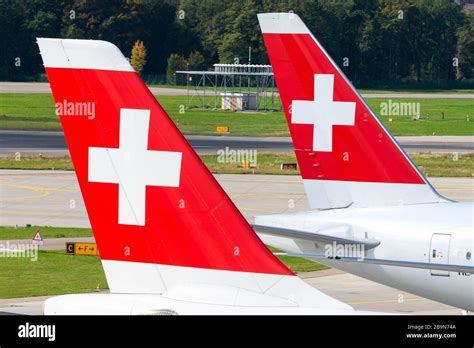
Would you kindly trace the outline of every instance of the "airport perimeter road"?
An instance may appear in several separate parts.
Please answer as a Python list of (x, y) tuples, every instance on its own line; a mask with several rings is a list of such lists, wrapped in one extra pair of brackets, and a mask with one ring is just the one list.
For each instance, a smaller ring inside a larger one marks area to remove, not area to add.
[[(25, 93), (51, 93), (51, 91), (49, 83), (33, 82), (0, 82), (0, 93), (16, 93), (20, 94)], [(148, 87), (154, 95), (186, 96), (187, 92), (185, 88), (178, 88), (156, 87)]]
[[(82, 198), (74, 172), (59, 171), (21, 170), (0, 170), (0, 225), (10, 226), (27, 224), (66, 227), (90, 227)], [(221, 175), (214, 175), (233, 201), (248, 220), (252, 222), (255, 215), (271, 214), (309, 210), (301, 178), (297, 176), (275, 175)], [(430, 178), (431, 183), (446, 197), (456, 200), (474, 200), (474, 178)], [(288, 208), (294, 204), (294, 208)]]
[[(18, 131), (0, 130), (0, 155), (12, 155), (18, 151), (23, 155), (36, 155), (40, 153), (46, 156), (60, 156), (68, 154), (66, 143), (62, 132), (28, 131)], [(249, 149), (256, 150), (260, 152), (293, 152), (293, 145), (291, 138), (283, 137), (247, 137), (225, 136), (185, 136), (196, 151), (200, 154), (216, 154), (218, 150), (228, 147), (232, 149)], [(474, 152), (474, 136), (435, 136), (407, 137), (397, 137), (397, 140), (407, 152), (467, 153)]]
[[(403, 98), (426, 99), (474, 99), (474, 93), (442, 93), (433, 92), (435, 93), (403, 92), (396, 92), (392, 93), (365, 93), (361, 95), (365, 98)], [(51, 93), (49, 83), (33, 82), (0, 82), (0, 93)], [(185, 88), (153, 87), (149, 87), (151, 91), (154, 95), (165, 95), (184, 96), (188, 94)], [(197, 92), (193, 90), (192, 93), (197, 93), (202, 94), (202, 92)], [(206, 93), (211, 93), (214, 91), (211, 90)]]

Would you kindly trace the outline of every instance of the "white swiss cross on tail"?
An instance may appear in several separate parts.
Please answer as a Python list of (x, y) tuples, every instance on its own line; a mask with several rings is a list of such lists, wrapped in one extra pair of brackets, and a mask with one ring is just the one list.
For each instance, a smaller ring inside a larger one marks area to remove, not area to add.
[(120, 129), (119, 148), (109, 148), (89, 147), (88, 182), (114, 183), (119, 185), (119, 194), (118, 203), (119, 207), (118, 222), (120, 224), (145, 226), (146, 186), (157, 186), (178, 187), (180, 179), (182, 152), (159, 151), (147, 150), (150, 110), (130, 109), (121, 109), (120, 116)]
[(332, 139), (333, 125), (355, 126), (355, 112), (356, 102), (337, 102), (333, 101), (334, 74), (314, 74), (314, 101), (308, 101), (294, 100), (292, 103), (292, 113), (291, 122), (294, 124), (314, 124), (313, 137), (313, 151), (332, 152)]

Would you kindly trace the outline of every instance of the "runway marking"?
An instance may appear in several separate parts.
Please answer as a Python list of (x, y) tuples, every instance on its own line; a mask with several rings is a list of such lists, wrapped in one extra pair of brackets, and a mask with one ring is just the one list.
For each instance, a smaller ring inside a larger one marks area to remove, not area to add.
[(48, 188), (37, 186), (20, 185), (8, 184), (0, 183), (0, 186), (2, 186), (24, 190), (34, 191), (39, 193), (38, 195), (34, 195), (28, 196), (18, 197), (2, 198), (2, 201), (18, 201), (43, 198), (49, 196), (53, 192), (70, 192), (72, 193), (77, 191), (73, 190), (62, 189), (52, 188)]

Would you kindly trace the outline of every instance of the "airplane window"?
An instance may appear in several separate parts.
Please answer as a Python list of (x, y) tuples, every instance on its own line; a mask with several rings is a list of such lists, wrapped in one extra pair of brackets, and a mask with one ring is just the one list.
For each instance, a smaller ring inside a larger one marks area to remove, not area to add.
[(471, 259), (471, 252), (470, 251), (466, 253), (466, 259), (469, 260)]
[(436, 258), (436, 249), (433, 249), (433, 256), (431, 257)]

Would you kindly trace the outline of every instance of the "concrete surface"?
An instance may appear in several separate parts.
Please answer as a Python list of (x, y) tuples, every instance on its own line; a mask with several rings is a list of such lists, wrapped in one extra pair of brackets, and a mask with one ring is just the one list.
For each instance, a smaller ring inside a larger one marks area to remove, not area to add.
[[(74, 172), (56, 171), (11, 170), (0, 170), (0, 225), (23, 225), (27, 224), (70, 227), (90, 227), (82, 198)], [(217, 179), (246, 218), (252, 223), (254, 215), (302, 211), (309, 209), (306, 198), (301, 178), (297, 176), (275, 175), (223, 175), (216, 175)], [(442, 194), (454, 200), (474, 200), (474, 180), (470, 178), (429, 178), (433, 185)]]
[[(69, 152), (62, 132), (39, 131), (22, 131), (0, 130), (0, 156), (4, 155), (13, 155), (18, 152), (24, 156), (41, 154), (45, 156), (60, 156), (67, 155)], [(293, 144), (290, 137), (251, 137), (229, 136), (202, 136), (190, 135), (185, 137), (198, 154), (215, 154), (226, 147), (233, 149), (247, 149), (256, 150), (259, 152), (293, 152)], [(423, 136), (419, 137), (413, 136), (404, 136), (396, 138), (405, 151), (414, 153), (419, 152), (450, 153), (470, 153), (474, 152), (474, 136)]]
[[(0, 225), (23, 225), (27, 223), (42, 225), (87, 227), (89, 223), (74, 172), (52, 171), (32, 171), (0, 170)], [(299, 275), (308, 283), (327, 294), (347, 303), (360, 310), (413, 314), (460, 314), (461, 310), (422, 298), (333, 269), (317, 272), (303, 273)], [(244, 175), (216, 175), (217, 179), (247, 219), (252, 222), (254, 215), (306, 210), (308, 206), (300, 176)], [(460, 200), (474, 200), (474, 178), (431, 178), (431, 182), (440, 192), (449, 198)], [(43, 301), (48, 297), (34, 297), (17, 299), (0, 299), (0, 314), (41, 314)], [(54, 240), (46, 240), (42, 249), (65, 249), (65, 238)], [(84, 241), (91, 242), (93, 238), (68, 238), (67, 240)], [(294, 208), (289, 209), (289, 200), (293, 200)], [(24, 240), (17, 243), (31, 243)]]

